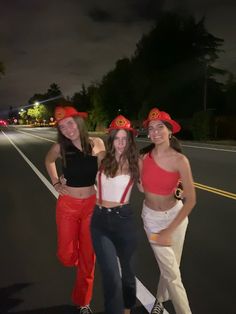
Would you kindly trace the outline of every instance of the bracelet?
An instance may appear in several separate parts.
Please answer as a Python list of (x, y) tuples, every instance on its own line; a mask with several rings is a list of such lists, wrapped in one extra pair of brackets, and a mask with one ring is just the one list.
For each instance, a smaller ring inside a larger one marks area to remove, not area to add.
[(62, 182), (58, 181), (52, 185), (54, 186), (53, 187), (57, 186), (56, 185), (61, 183)]

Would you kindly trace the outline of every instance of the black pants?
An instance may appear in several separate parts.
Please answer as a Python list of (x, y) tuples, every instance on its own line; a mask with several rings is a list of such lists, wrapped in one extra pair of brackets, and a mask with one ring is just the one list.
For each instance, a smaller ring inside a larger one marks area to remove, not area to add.
[[(134, 274), (131, 267), (131, 259), (136, 247), (136, 231), (133, 220), (133, 213), (129, 204), (121, 207), (108, 208), (96, 206), (91, 221), (91, 232), (94, 249), (97, 257), (97, 261), (100, 267), (102, 275), (104, 296), (105, 312), (107, 314), (123, 314), (125, 308), (131, 308), (135, 305), (136, 299), (136, 283)], [(118, 256), (120, 264), (122, 277), (120, 276), (119, 267), (117, 256)]]

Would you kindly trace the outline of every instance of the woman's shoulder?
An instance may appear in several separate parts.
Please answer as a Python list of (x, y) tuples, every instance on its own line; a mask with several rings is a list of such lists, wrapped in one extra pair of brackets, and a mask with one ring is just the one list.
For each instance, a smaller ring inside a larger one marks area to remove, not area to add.
[(104, 148), (104, 143), (102, 139), (99, 137), (89, 137), (89, 139), (92, 143), (94, 147), (97, 146), (103, 146)]
[(92, 144), (93, 155), (97, 155), (99, 153), (103, 151), (105, 151), (105, 147), (104, 143), (102, 139), (98, 137), (91, 137), (89, 138)]
[(60, 144), (58, 143), (54, 143), (50, 148), (47, 154), (47, 157), (51, 159), (51, 158), (55, 160), (59, 157), (61, 157), (61, 153)]
[(57, 143), (55, 143), (51, 146), (50, 150), (55, 152), (60, 153), (61, 147), (60, 149), (60, 144), (56, 142)]
[(177, 152), (174, 155), (175, 162), (179, 167), (183, 167), (187, 165), (189, 165), (189, 161), (187, 157), (184, 154)]

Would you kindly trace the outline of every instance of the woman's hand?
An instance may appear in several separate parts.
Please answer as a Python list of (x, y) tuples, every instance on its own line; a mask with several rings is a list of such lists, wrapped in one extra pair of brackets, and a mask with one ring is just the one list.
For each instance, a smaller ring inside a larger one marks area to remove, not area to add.
[(171, 234), (168, 229), (164, 229), (157, 233), (152, 233), (149, 237), (150, 242), (153, 244), (161, 246), (171, 246), (172, 244), (172, 239)]
[(61, 195), (65, 195), (68, 194), (67, 186), (65, 182), (62, 182), (60, 181), (55, 184), (54, 185), (55, 190)]

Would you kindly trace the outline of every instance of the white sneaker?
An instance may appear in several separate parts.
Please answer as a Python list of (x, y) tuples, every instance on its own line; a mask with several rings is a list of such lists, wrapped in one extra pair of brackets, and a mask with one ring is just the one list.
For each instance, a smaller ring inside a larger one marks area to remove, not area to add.
[(151, 311), (151, 314), (163, 314), (164, 312), (164, 308), (161, 302), (159, 302), (156, 298), (156, 300)]
[(79, 307), (78, 310), (79, 308), (79, 313), (82, 314), (92, 314), (92, 312), (89, 306), (90, 305), (86, 305), (86, 306)]

